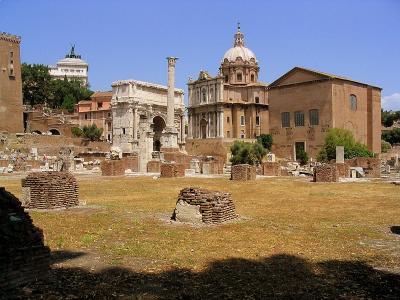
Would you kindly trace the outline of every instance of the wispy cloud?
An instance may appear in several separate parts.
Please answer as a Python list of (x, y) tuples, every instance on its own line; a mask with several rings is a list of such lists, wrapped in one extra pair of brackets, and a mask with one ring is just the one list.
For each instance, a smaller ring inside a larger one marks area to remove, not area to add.
[(400, 93), (394, 93), (394, 94), (387, 96), (382, 97), (382, 108), (385, 110), (390, 110), (399, 111), (400, 109)]

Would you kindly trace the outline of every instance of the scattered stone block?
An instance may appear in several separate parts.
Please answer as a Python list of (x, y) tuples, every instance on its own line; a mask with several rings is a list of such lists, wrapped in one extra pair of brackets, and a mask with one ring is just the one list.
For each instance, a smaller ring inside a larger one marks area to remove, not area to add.
[(344, 146), (336, 146), (336, 163), (341, 164), (343, 164), (345, 162), (344, 157)]
[(334, 164), (338, 172), (338, 176), (341, 178), (349, 178), (350, 176), (350, 168), (348, 164), (342, 163), (336, 163)]
[(212, 224), (219, 224), (234, 219), (238, 217), (235, 211), (235, 207), (231, 197), (230, 193), (216, 191), (212, 191), (195, 187), (189, 187), (181, 190), (178, 198), (176, 207), (173, 214), (172, 219), (177, 221), (194, 223), (197, 224), (201, 223)]
[(256, 178), (256, 167), (251, 165), (245, 164), (240, 164), (232, 166), (231, 171), (231, 180), (241, 180), (239, 181), (255, 180)]
[(26, 178), (22, 179), (22, 199), (23, 204), (26, 208), (39, 209), (46, 209), (67, 208), (77, 206), (79, 205), (78, 192), (78, 186), (75, 178), (70, 172), (34, 172), (29, 174)]
[(50, 264), (50, 251), (48, 247), (44, 246), (42, 230), (34, 226), (29, 214), (25, 212), (19, 200), (13, 195), (6, 191), (4, 187), (0, 187), (0, 284), (0, 291), (7, 291), (32, 282), (41, 277), (46, 275)]

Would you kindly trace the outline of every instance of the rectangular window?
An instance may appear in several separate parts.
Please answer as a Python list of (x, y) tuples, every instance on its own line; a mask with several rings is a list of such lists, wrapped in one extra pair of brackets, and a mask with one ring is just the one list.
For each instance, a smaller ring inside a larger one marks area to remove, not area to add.
[(255, 103), (259, 103), (259, 97), (255, 97)]
[(309, 111), (310, 124), (311, 126), (315, 125), (319, 125), (319, 111), (317, 109), (313, 109)]
[(245, 124), (245, 116), (242, 115), (240, 119), (241, 126), (244, 126)]
[(298, 111), (297, 110), (294, 114), (295, 118), (295, 126), (298, 127), (304, 126), (304, 112)]
[(84, 115), (86, 121), (88, 118), (88, 114), (85, 113), (85, 117)]
[(231, 117), (227, 116), (227, 123), (230, 123), (230, 118)]
[(226, 132), (227, 138), (230, 138), (230, 131), (228, 131)]
[(237, 81), (240, 82), (242, 81), (242, 73), (237, 73)]
[(260, 116), (256, 116), (256, 126), (260, 126)]
[(10, 58), (13, 58), (13, 51), (11, 51), (10, 54)]
[(122, 134), (126, 135), (125, 134), (125, 128), (122, 128)]
[(102, 102), (98, 102), (98, 108), (102, 108), (103, 104)]
[(290, 127), (290, 112), (282, 112), (281, 114), (281, 118), (282, 126), (283, 128), (288, 127)]

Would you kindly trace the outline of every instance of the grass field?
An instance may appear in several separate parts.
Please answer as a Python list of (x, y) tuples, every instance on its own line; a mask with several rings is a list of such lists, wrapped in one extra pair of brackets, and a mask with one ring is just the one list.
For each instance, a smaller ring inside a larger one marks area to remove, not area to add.
[[(391, 226), (400, 225), (400, 187), (383, 182), (343, 183), (313, 183), (297, 179), (267, 179), (250, 182), (233, 182), (226, 179), (175, 179), (83, 177), (79, 179), (80, 199), (86, 201), (86, 208), (47, 212), (30, 211), (34, 224), (43, 229), (46, 244), (61, 257), (54, 267), (53, 282), (40, 282), (35, 286), (33, 295), (45, 293), (58, 296), (79, 294), (86, 297), (140, 299), (167, 298), (247, 298), (251, 299), (296, 297), (301, 298), (397, 298), (400, 294), (400, 237), (390, 231)], [(180, 188), (194, 186), (230, 192), (241, 220), (219, 226), (192, 227), (169, 222)], [(1, 183), (19, 198), (21, 191), (20, 180), (7, 180)], [(95, 289), (87, 287), (84, 282), (94, 284)], [(63, 286), (54, 278), (63, 278)], [(72, 283), (79, 281), (78, 287)]]

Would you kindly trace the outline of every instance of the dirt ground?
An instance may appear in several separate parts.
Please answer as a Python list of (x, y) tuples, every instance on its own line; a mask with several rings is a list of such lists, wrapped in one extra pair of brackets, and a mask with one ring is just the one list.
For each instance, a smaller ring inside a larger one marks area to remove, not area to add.
[[(50, 276), (3, 297), (42, 299), (215, 299), (315, 298), (340, 299), (400, 299), (400, 237), (395, 230), (400, 224), (400, 187), (386, 182), (374, 181), (355, 183), (311, 183), (309, 179), (267, 178), (251, 182), (233, 182), (225, 178), (212, 178), (154, 179), (150, 177), (97, 177), (79, 176), (80, 199), (87, 204), (75, 209), (50, 211), (29, 211), (36, 225), (44, 230), (46, 244), (52, 249), (52, 265)], [(170, 220), (179, 191), (188, 185), (230, 192), (241, 219), (219, 226), (195, 226), (176, 224)], [(0, 185), (19, 197), (21, 193), (20, 177), (0, 177)]]

